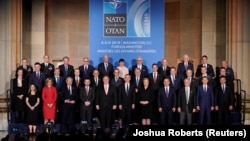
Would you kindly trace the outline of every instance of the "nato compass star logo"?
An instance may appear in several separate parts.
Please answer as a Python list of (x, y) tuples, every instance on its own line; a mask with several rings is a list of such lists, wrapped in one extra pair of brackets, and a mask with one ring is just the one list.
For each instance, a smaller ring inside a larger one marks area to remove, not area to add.
[(118, 9), (120, 6), (121, 8), (122, 2), (121, 0), (110, 0), (109, 3), (110, 7), (112, 7), (114, 9)]

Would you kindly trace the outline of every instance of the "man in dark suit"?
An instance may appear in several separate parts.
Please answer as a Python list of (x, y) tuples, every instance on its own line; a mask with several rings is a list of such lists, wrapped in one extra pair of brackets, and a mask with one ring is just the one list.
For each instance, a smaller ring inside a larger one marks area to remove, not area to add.
[(83, 60), (83, 65), (79, 66), (80, 73), (80, 77), (84, 80), (86, 78), (91, 78), (92, 76), (92, 75), (94, 68), (91, 64), (90, 66), (89, 59), (88, 57), (84, 57)]
[(158, 96), (158, 110), (160, 113), (160, 124), (163, 125), (173, 125), (174, 123), (173, 115), (176, 110), (176, 90), (172, 87), (170, 85), (170, 80), (167, 76), (163, 81), (164, 86), (159, 89)]
[[(92, 75), (94, 76), (89, 80), (91, 80), (91, 84), (90, 84), (91, 86), (94, 90), (97, 96), (97, 89), (102, 85), (102, 81), (99, 75), (99, 73), (98, 69), (94, 69)], [(99, 112), (95, 107), (93, 110), (93, 117), (98, 119), (100, 117)], [(94, 104), (96, 104), (96, 97), (95, 95)]]
[(234, 88), (231, 87), (234, 87), (234, 81), (230, 79), (230, 76), (227, 76), (226, 69), (224, 67), (220, 67), (219, 71), (220, 69), (220, 71), (218, 75), (216, 77), (214, 81), (215, 81), (215, 85), (218, 86), (220, 85), (220, 78), (221, 76), (225, 76), (226, 78), (226, 85), (231, 89), (231, 93), (234, 93)]
[(202, 85), (199, 86), (197, 92), (197, 109), (199, 112), (199, 124), (202, 125), (204, 124), (204, 118), (205, 120), (206, 118), (206, 122), (205, 124), (209, 124), (208, 125), (212, 123), (211, 120), (211, 111), (215, 110), (214, 109), (214, 99), (213, 88), (209, 85), (208, 84), (208, 77), (206, 76), (205, 75), (202, 79)]
[(183, 124), (190, 125), (191, 125), (193, 120), (192, 121), (193, 115), (193, 113), (196, 112), (196, 99), (197, 101), (196, 93), (195, 89), (190, 86), (190, 80), (186, 78), (185, 80), (184, 78), (184, 87), (181, 88), (178, 95), (177, 109), (180, 114), (180, 125), (185, 125)]
[(228, 62), (225, 60), (224, 59), (221, 63), (221, 66), (225, 68), (226, 72), (227, 82), (228, 83), (230, 87), (232, 92), (234, 93), (234, 82), (235, 78), (233, 69), (232, 68), (228, 66)]
[(90, 80), (89, 78), (85, 78), (84, 81), (84, 87), (81, 87), (80, 92), (80, 97), (81, 103), (80, 108), (81, 121), (86, 123), (87, 127), (87, 128), (91, 128), (92, 126), (92, 117), (94, 105), (95, 95), (96, 95), (95, 93), (95, 89), (90, 86), (91, 81)]
[(35, 84), (35, 87), (36, 85), (38, 91), (41, 93), (42, 91), (43, 85), (44, 87), (45, 79), (45, 74), (40, 71), (40, 69), (41, 67), (39, 62), (36, 62), (34, 65), (34, 67), (35, 71), (30, 75), (29, 80), (29, 87), (31, 84)]
[(99, 64), (98, 65), (98, 70), (100, 74), (101, 79), (103, 76), (109, 76), (110, 79), (114, 78), (113, 77), (113, 73), (114, 69), (113, 64), (112, 65), (109, 61), (109, 57), (106, 53), (103, 57), (103, 62)]
[(150, 81), (151, 87), (156, 91), (156, 95), (158, 94), (157, 90), (162, 86), (162, 77), (158, 72), (158, 68), (157, 64), (152, 64), (152, 73), (149, 74), (148, 77)]
[(194, 67), (192, 63), (190, 62), (189, 61), (189, 56), (185, 54), (183, 57), (183, 62), (179, 63), (177, 69), (177, 75), (183, 80), (185, 77), (186, 79), (186, 71), (187, 69), (191, 69), (193, 73), (194, 71)]
[(176, 68), (175, 67), (171, 67), (170, 70), (170, 74), (169, 79), (171, 83), (169, 84), (176, 89), (177, 92), (181, 86), (181, 78), (177, 75), (176, 70)]
[(228, 66), (228, 62), (225, 60), (224, 59), (221, 63), (221, 66), (225, 68), (226, 70), (226, 76), (228, 76), (228, 80), (226, 81), (234, 81), (235, 78), (233, 69), (232, 68)]
[(197, 78), (198, 80), (199, 85), (202, 85), (204, 83), (202, 81), (203, 77), (207, 77), (208, 79), (208, 85), (209, 85), (214, 88), (215, 84), (214, 86), (214, 79), (210, 76), (207, 74), (207, 68), (205, 67), (201, 67), (201, 75)]
[[(74, 74), (72, 86), (76, 88), (77, 90), (77, 94), (78, 98), (80, 94), (80, 90), (83, 85), (84, 85), (83, 82), (82, 78), (80, 76), (80, 70), (77, 68), (74, 69)], [(75, 112), (76, 117), (75, 119), (75, 123), (79, 123), (80, 119), (80, 103), (81, 103), (80, 99), (78, 99), (75, 104), (76, 105)]]
[(229, 88), (226, 84), (226, 78), (225, 76), (221, 76), (220, 79), (220, 85), (218, 85), (216, 90), (215, 97), (215, 110), (218, 111), (218, 122), (219, 124), (228, 125), (230, 124), (230, 111), (234, 110), (233, 109), (233, 93), (231, 91), (230, 86)]
[[(52, 76), (53, 84), (56, 88), (57, 89), (58, 97), (62, 97), (61, 94), (61, 90), (66, 84), (65, 80), (64, 78), (60, 76), (60, 70), (59, 68), (55, 68), (53, 78)], [(57, 100), (57, 112), (56, 121), (57, 123), (61, 123), (62, 121), (62, 116), (63, 106), (62, 106), (64, 102), (59, 98)]]
[(139, 114), (138, 114), (140, 110), (139, 108), (140, 106), (139, 107), (140, 103), (137, 101), (139, 101), (138, 98), (138, 91), (139, 89), (142, 85), (143, 78), (141, 76), (141, 70), (139, 68), (135, 68), (134, 72), (133, 73), (135, 74), (131, 75), (131, 77), (134, 76), (132, 79), (132, 85), (136, 86), (135, 87), (135, 96), (136, 94), (135, 99), (136, 99), (135, 102), (136, 100), (135, 106), (135, 110), (132, 111), (132, 118), (133, 122), (138, 123), (142, 122), (141, 121)]
[[(120, 74), (119, 69), (115, 68), (117, 69), (114, 69), (114, 73), (112, 74), (114, 74), (114, 78), (111, 79), (111, 83), (114, 87), (115, 85), (115, 87), (117, 91), (116, 93), (118, 94), (118, 89), (122, 84), (123, 86), (124, 80), (125, 79), (123, 79), (118, 75)], [(112, 120), (118, 122), (119, 120), (119, 109), (117, 108), (114, 112), (113, 116), (114, 120)], [(118, 96), (117, 97), (118, 99)]]
[(124, 83), (124, 78), (123, 80), (120, 76), (119, 78), (119, 70), (118, 69), (114, 69), (113, 76), (114, 74), (114, 78), (111, 79), (111, 84), (115, 86), (117, 89)]
[[(171, 83), (170, 82), (170, 86), (174, 88), (176, 91), (176, 97), (178, 97), (178, 92), (181, 86), (181, 78), (177, 75), (176, 74), (176, 69), (175, 67), (171, 67), (170, 72), (170, 76), (168, 77)], [(179, 112), (178, 114), (177, 109), (174, 114), (174, 121), (175, 123), (179, 123)]]
[(170, 66), (169, 68), (167, 59), (162, 59), (162, 63), (161, 61), (162, 64), (163, 65), (159, 67), (158, 70), (159, 75), (163, 78), (168, 77), (170, 74)]
[(74, 71), (74, 67), (73, 66), (69, 64), (69, 57), (65, 56), (64, 58), (63, 56), (63, 64), (59, 66), (60, 71), (60, 75), (64, 78), (65, 78), (65, 79), (69, 76), (73, 78), (74, 74), (73, 76)]
[(197, 69), (195, 75), (197, 77), (201, 76), (201, 69), (202, 67), (206, 67), (207, 71), (207, 75), (213, 78), (215, 77), (215, 74), (213, 66), (210, 64), (208, 64), (208, 57), (205, 55), (203, 55), (202, 58), (202, 63), (201, 64), (197, 66)]
[(53, 84), (56, 88), (58, 93), (60, 93), (61, 89), (64, 85), (66, 85), (65, 79), (64, 78), (60, 76), (60, 69), (59, 68), (55, 68), (53, 78), (52, 76)]
[(103, 79), (103, 85), (102, 85), (97, 89), (96, 102), (96, 109), (99, 110), (100, 114), (100, 116), (101, 128), (104, 129), (110, 130), (111, 129), (112, 119), (113, 110), (116, 110), (117, 106), (117, 92), (115, 86), (114, 86), (109, 82), (110, 80), (109, 76), (104, 76)]
[(133, 75), (134, 77), (132, 79), (133, 86), (134, 84), (136, 88), (136, 93), (138, 90), (138, 88), (142, 86), (142, 79), (143, 79), (141, 75), (141, 70), (138, 68), (137, 67), (134, 71), (134, 74), (130, 76), (132, 77)]
[(184, 80), (187, 79), (190, 81), (190, 85), (191, 89), (197, 91), (199, 84), (197, 79), (193, 77), (192, 76), (193, 73), (192, 70), (188, 69), (186, 72), (187, 77), (183, 80), (182, 79), (183, 83), (182, 85), (184, 88)]
[(124, 79), (125, 81), (125, 83), (120, 86), (119, 89), (119, 99), (118, 104), (119, 102), (120, 117), (121, 119), (120, 126), (121, 124), (123, 128), (128, 128), (129, 124), (133, 123), (132, 122), (132, 111), (135, 107), (135, 86), (131, 84), (131, 75), (127, 74), (126, 74)]
[[(186, 80), (187, 78), (190, 82), (190, 86), (191, 90), (194, 90), (197, 94), (197, 90), (199, 86), (199, 84), (198, 79), (194, 77), (192, 77), (193, 75), (191, 74), (193, 74), (192, 70), (188, 69), (187, 69), (186, 73), (187, 75)], [(193, 119), (192, 124), (197, 124), (199, 118), (199, 114), (196, 110), (196, 112), (192, 113), (192, 117)], [(184, 83), (182, 85), (182, 87), (184, 87)], [(184, 82), (185, 79), (182, 81)], [(195, 94), (196, 96), (198, 95), (196, 94)]]
[(153, 111), (154, 115), (153, 113), (153, 120), (152, 118), (153, 123), (158, 123), (159, 119), (159, 115), (157, 101), (158, 91), (160, 87), (161, 87), (163, 83), (162, 82), (162, 77), (163, 76), (159, 75), (158, 71), (158, 67), (157, 64), (153, 63), (155, 64), (152, 64), (152, 74), (151, 72), (148, 76), (150, 83), (151, 86), (154, 90), (155, 97), (153, 105), (154, 110)]
[(94, 69), (93, 72), (93, 77), (91, 79), (91, 86), (96, 90), (102, 83), (102, 79), (101, 81), (100, 75), (98, 69)]
[(132, 72), (136, 71), (135, 70), (135, 68), (139, 68), (141, 71), (141, 77), (143, 78), (147, 76), (148, 74), (148, 69), (146, 65), (143, 65), (143, 58), (139, 56), (140, 57), (137, 57), (136, 61), (136, 65), (132, 66)]
[(72, 83), (73, 87), (76, 87), (78, 90), (79, 93), (80, 89), (83, 85), (83, 81), (81, 77), (80, 76), (80, 70), (78, 68), (74, 69), (73, 85)]
[(42, 71), (45, 75), (45, 78), (52, 78), (54, 74), (54, 70), (55, 68), (53, 64), (49, 62), (49, 56), (48, 55), (44, 55), (44, 61), (41, 65), (41, 73)]
[(23, 76), (27, 81), (28, 83), (29, 81), (29, 76), (33, 73), (33, 69), (31, 65), (28, 65), (28, 62), (26, 58), (23, 58), (22, 60), (22, 64), (18, 67), (17, 68), (16, 73), (17, 75), (17, 70), (21, 68), (23, 71)]
[(61, 90), (62, 95), (63, 107), (62, 128), (62, 132), (68, 134), (69, 134), (70, 130), (72, 130), (74, 128), (74, 124), (75, 104), (77, 100), (77, 90), (76, 88), (72, 86), (73, 80), (71, 77), (67, 77), (66, 80), (66, 86), (62, 88), (62, 92)]

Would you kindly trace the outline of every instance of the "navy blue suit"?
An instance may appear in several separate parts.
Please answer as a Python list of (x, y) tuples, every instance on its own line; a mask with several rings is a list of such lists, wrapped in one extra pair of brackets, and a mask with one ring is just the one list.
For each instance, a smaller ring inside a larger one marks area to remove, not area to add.
[(94, 69), (95, 68), (91, 65), (88, 65), (86, 72), (84, 69), (84, 65), (80, 65), (82, 66), (79, 66), (80, 74), (80, 76), (83, 80), (87, 78), (91, 78), (92, 77), (92, 73)]
[(203, 85), (201, 85), (198, 87), (197, 96), (197, 106), (201, 107), (200, 108), (199, 115), (199, 123), (202, 124), (204, 123), (204, 119), (206, 119), (207, 124), (211, 124), (211, 107), (215, 106), (214, 105), (214, 99), (213, 88), (211, 86), (207, 85), (207, 89), (206, 93), (203, 89)]
[(193, 73), (192, 76), (193, 78), (194, 76), (194, 68), (193, 64), (189, 62), (188, 65), (187, 69), (185, 67), (184, 62), (182, 62), (178, 64), (177, 71), (177, 75), (182, 79), (186, 78), (187, 77), (186, 72), (186, 70), (189, 69), (191, 69)]
[(41, 72), (40, 73), (39, 79), (38, 76), (37, 78), (36, 72), (34, 72), (30, 75), (29, 80), (29, 87), (32, 83), (33, 85), (34, 83), (40, 93), (44, 85), (45, 79), (45, 74)]
[(52, 76), (53, 84), (56, 88), (58, 92), (60, 92), (62, 87), (67, 84), (65, 84), (65, 79), (63, 77), (59, 76), (58, 78), (58, 82), (56, 82), (56, 80), (55, 75), (53, 78)]
[[(148, 70), (147, 66), (143, 65), (141, 65), (141, 76), (142, 78), (147, 76), (148, 74)], [(137, 65), (133, 65), (135, 66), (132, 66), (132, 72), (134, 72), (137, 67), (138, 69)]]
[(179, 76), (175, 76), (174, 82), (172, 81), (171, 76), (171, 75), (168, 77), (171, 82), (170, 85), (171, 86), (175, 88), (177, 91), (181, 86), (181, 78)]
[(160, 123), (164, 125), (165, 124), (172, 124), (174, 123), (173, 116), (174, 112), (173, 114), (172, 108), (175, 108), (176, 106), (176, 90), (172, 87), (170, 86), (169, 88), (169, 92), (168, 97), (165, 92), (165, 87), (161, 87), (158, 92), (158, 107), (161, 107), (162, 108), (162, 112), (160, 114)]

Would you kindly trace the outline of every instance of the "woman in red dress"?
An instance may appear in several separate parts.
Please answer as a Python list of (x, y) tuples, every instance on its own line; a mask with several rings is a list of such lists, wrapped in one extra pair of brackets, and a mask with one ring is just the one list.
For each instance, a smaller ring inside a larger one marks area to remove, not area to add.
[(57, 91), (55, 87), (53, 86), (53, 82), (51, 78), (47, 78), (45, 82), (46, 84), (47, 85), (43, 88), (42, 92), (43, 108), (44, 124), (45, 124), (49, 121), (53, 123), (54, 123), (56, 112), (56, 105), (57, 95)]

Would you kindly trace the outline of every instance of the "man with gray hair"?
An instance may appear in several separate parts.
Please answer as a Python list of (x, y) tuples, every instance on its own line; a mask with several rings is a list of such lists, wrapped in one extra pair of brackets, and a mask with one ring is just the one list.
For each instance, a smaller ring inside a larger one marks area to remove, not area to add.
[[(192, 70), (193, 73), (194, 71), (194, 67), (192, 63), (190, 62), (189, 61), (189, 57), (186, 53), (184, 56), (183, 54), (183, 60), (182, 62), (178, 64), (177, 73), (178, 76), (183, 80), (187, 77), (186, 74), (186, 70), (188, 69)], [(194, 75), (195, 74), (192, 74), (192, 78)]]
[(141, 70), (141, 74), (142, 78), (147, 76), (148, 74), (148, 70), (147, 66), (143, 64), (143, 58), (140, 56), (138, 56), (136, 60), (136, 65), (132, 66), (132, 72), (135, 72), (135, 69), (138, 68)]

